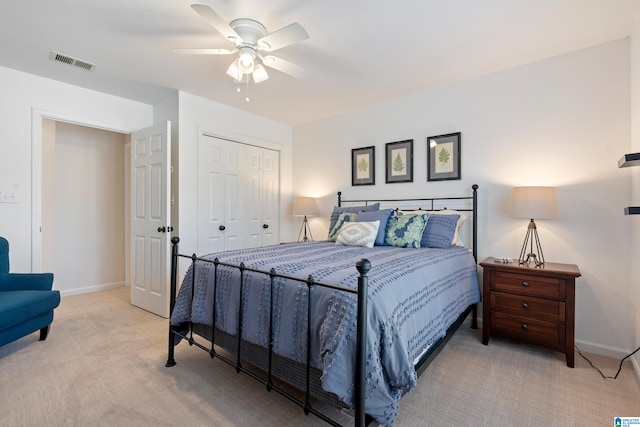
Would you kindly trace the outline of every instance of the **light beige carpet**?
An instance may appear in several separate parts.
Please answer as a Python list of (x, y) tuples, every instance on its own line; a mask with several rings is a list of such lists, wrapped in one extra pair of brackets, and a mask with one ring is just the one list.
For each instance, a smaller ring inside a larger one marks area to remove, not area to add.
[[(0, 426), (321, 426), (325, 423), (312, 416), (306, 417), (300, 408), (273, 392), (267, 393), (262, 385), (197, 349), (181, 343), (176, 350), (176, 367), (166, 369), (167, 321), (128, 304), (128, 287), (63, 298), (47, 341), (39, 342), (36, 333), (0, 348)], [(612, 426), (614, 416), (640, 416), (640, 387), (630, 366), (627, 362), (617, 380), (605, 380), (582, 359), (576, 357), (576, 369), (566, 368), (563, 354), (492, 338), (488, 347), (480, 343), (479, 332), (463, 326), (422, 376), (417, 387), (403, 398), (396, 426)], [(608, 376), (616, 373), (617, 361), (603, 357), (588, 355)], [(349, 423), (350, 419), (342, 414), (340, 422)]]

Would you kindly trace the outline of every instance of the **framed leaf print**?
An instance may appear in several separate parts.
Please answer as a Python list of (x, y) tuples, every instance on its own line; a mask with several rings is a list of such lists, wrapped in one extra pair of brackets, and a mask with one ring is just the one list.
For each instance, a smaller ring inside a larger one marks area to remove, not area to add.
[(365, 185), (375, 185), (375, 147), (373, 146), (361, 148), (352, 149), (352, 186)]
[(427, 181), (454, 180), (461, 180), (461, 132), (428, 137), (427, 140), (428, 147), (427, 152), (427, 162), (428, 168)]
[(413, 182), (413, 140), (406, 140), (386, 144), (386, 183), (392, 183)]

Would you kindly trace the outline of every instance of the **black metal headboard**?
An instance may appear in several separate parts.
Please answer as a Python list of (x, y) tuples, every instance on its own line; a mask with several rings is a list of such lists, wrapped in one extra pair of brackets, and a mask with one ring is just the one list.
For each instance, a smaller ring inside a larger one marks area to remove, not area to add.
[(464, 212), (471, 212), (472, 222), (472, 253), (477, 262), (477, 196), (478, 184), (472, 184), (472, 196), (443, 197), (396, 199), (342, 199), (342, 191), (337, 192), (338, 200), (338, 206), (342, 206), (345, 203), (362, 203), (366, 205), (372, 203), (379, 203), (388, 207), (400, 210), (411, 210), (438, 211), (448, 209)]

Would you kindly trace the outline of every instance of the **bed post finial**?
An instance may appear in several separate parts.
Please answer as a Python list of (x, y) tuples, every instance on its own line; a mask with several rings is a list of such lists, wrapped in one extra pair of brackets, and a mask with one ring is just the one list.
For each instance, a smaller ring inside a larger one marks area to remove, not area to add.
[(340, 191), (337, 192), (338, 200), (338, 206), (341, 206), (341, 198), (342, 192)]

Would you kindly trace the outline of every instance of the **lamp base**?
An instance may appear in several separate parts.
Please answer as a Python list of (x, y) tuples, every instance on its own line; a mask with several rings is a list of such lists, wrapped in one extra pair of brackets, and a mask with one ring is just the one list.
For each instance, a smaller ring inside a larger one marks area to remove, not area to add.
[[(541, 267), (545, 263), (543, 254), (538, 236), (537, 229), (534, 219), (531, 218), (519, 257), (519, 264), (528, 264), (532, 261), (536, 267)], [(537, 254), (534, 251), (534, 240), (535, 242), (535, 247)], [(526, 248), (529, 244), (529, 249)], [(529, 253), (527, 255), (527, 249)]]
[[(310, 228), (308, 225), (308, 221), (306, 216), (304, 216), (304, 217), (298, 238), (298, 242), (306, 242), (313, 241), (313, 240)], [(301, 241), (301, 237), (302, 235), (302, 239)]]

